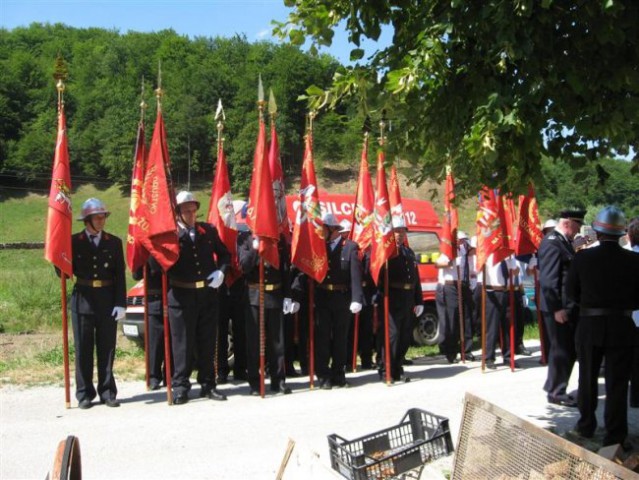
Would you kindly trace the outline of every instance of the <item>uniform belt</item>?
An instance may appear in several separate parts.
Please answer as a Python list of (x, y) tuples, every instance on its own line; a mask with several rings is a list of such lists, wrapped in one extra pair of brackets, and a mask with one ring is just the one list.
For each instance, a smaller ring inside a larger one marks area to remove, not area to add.
[(632, 310), (627, 310), (611, 308), (591, 308), (583, 307), (579, 309), (579, 316), (606, 316), (610, 315), (615, 316), (632, 317)]
[(318, 287), (325, 290), (332, 291), (346, 292), (350, 288), (346, 285), (334, 284), (319, 284)]
[[(278, 284), (264, 284), (264, 291), (273, 291), (277, 290), (281, 288), (281, 283), (276, 283)], [(255, 288), (259, 288), (259, 283), (249, 283), (249, 287)]]
[(198, 289), (205, 288), (207, 285), (207, 281), (203, 280), (195, 282), (184, 282), (176, 280), (170, 279), (170, 284), (175, 287), (181, 288), (194, 289)]
[(76, 279), (76, 283), (77, 285), (88, 286), (94, 288), (98, 288), (105, 287), (113, 285), (113, 280), (91, 280), (79, 278)]
[(406, 290), (410, 290), (414, 288), (414, 284), (410, 283), (409, 283), (390, 282), (389, 286), (392, 288)]
[(485, 286), (486, 290), (489, 290), (501, 292), (505, 292), (507, 289), (506, 287), (502, 286), (495, 286), (487, 285)]

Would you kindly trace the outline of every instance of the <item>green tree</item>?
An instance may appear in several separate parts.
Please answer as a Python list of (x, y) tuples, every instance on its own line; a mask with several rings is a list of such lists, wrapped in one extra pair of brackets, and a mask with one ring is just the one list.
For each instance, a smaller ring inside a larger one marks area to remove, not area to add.
[[(312, 107), (335, 107), (344, 97), (357, 96), (362, 110), (378, 113), (384, 108), (397, 128), (389, 137), (389, 147), (420, 166), (413, 178), (419, 182), (427, 178), (443, 179), (446, 164), (451, 164), (460, 183), (460, 194), (473, 195), (483, 183), (513, 191), (523, 191), (529, 179), (542, 180), (541, 156), (548, 156), (579, 165), (584, 160), (597, 162), (606, 155), (624, 154), (639, 148), (639, 4), (633, 0), (510, 0), (499, 2), (479, 2), (471, 0), (423, 0), (372, 2), (361, 0), (336, 0), (328, 3), (320, 0), (285, 0), (285, 4), (294, 9), (285, 23), (277, 24), (274, 31), (299, 46), (309, 38), (313, 49), (331, 44), (335, 28), (345, 28), (354, 47), (350, 57), (357, 64), (337, 70), (330, 89), (312, 88), (309, 92)], [(362, 38), (378, 40), (383, 28), (393, 31), (392, 45), (371, 53), (359, 48)], [(639, 165), (636, 154), (632, 171), (637, 172)], [(369, 53), (368, 62), (358, 61)]]

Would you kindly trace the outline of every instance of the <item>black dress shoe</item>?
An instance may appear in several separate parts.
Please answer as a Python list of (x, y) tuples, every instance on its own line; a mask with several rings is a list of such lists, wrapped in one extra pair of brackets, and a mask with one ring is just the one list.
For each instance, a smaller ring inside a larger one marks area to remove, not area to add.
[(447, 355), (446, 357), (449, 364), (454, 364), (459, 363), (459, 360), (457, 358), (456, 354), (454, 355)]
[(115, 399), (107, 398), (109, 399), (103, 400), (100, 402), (108, 407), (114, 408), (120, 406), (120, 402), (119, 402)]
[(552, 396), (548, 395), (548, 401), (549, 403), (558, 405), (568, 407), (574, 408), (578, 406), (577, 402), (573, 399), (566, 395)]
[(409, 383), (411, 380), (411, 378), (404, 375), (401, 375), (397, 377), (393, 377), (392, 381), (393, 383), (397, 382), (402, 383)]
[(291, 389), (283, 381), (278, 383), (272, 384), (270, 388), (273, 393), (280, 394), (288, 394), (292, 393)]
[(79, 402), (78, 407), (81, 409), (88, 409), (92, 407), (93, 405), (91, 400), (87, 399), (84, 399)]
[(350, 388), (350, 384), (345, 380), (337, 382), (331, 382), (332, 386), (333, 386), (336, 388)]
[(470, 361), (476, 361), (476, 358), (472, 352), (468, 352), (466, 353), (465, 354), (465, 360)]
[(330, 390), (332, 389), (332, 385), (330, 380), (328, 379), (320, 379), (319, 383), (320, 385), (320, 389), (325, 390)]
[(523, 345), (521, 345), (516, 348), (516, 354), (526, 356), (530, 356), (532, 355), (532, 351), (528, 349)]
[(161, 387), (161, 383), (157, 381), (152, 380), (149, 384), (149, 390), (154, 391), (156, 391), (160, 389)]
[(485, 366), (487, 369), (496, 370), (497, 368), (495, 361), (490, 359), (485, 361)]
[(173, 404), (178, 405), (184, 404), (188, 403), (189, 399), (188, 395), (185, 393), (178, 393), (180, 394), (175, 394), (173, 400)]
[(201, 396), (205, 396), (210, 399), (212, 400), (221, 401), (226, 401), (227, 399), (226, 395), (220, 392), (216, 389), (211, 389), (207, 391), (205, 391), (203, 395), (201, 393)]

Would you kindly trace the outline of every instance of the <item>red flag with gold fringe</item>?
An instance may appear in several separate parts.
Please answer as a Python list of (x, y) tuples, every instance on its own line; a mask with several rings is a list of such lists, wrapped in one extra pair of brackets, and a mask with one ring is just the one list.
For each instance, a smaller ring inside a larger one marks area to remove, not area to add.
[(537, 204), (533, 185), (529, 182), (528, 195), (519, 195), (518, 220), (515, 235), (515, 255), (523, 255), (535, 253), (538, 249), (543, 237)]
[(477, 230), (477, 248), (476, 259), (478, 272), (482, 268), (491, 254), (494, 254), (493, 261), (493, 265), (498, 263), (512, 253), (508, 243), (508, 236), (506, 228), (506, 224), (505, 211), (496, 191), (485, 186), (479, 194), (479, 201), (477, 218), (476, 222)]
[(137, 235), (141, 243), (158, 262), (165, 272), (177, 261), (179, 255), (179, 247), (175, 214), (175, 199), (170, 174), (170, 163), (164, 123), (161, 112), (158, 112), (155, 125), (145, 173), (141, 200), (137, 218)]
[(291, 251), (291, 263), (311, 278), (318, 282), (322, 282), (328, 270), (328, 263), (318, 191), (317, 179), (315, 174), (312, 145), (312, 135), (309, 131), (306, 137), (304, 158), (299, 195), (300, 206), (294, 224)]
[(131, 186), (131, 196), (130, 203), (126, 253), (127, 263), (132, 272), (144, 265), (148, 258), (148, 252), (137, 238), (140, 236), (137, 234), (138, 226), (138, 212), (140, 205), (144, 180), (144, 176), (146, 159), (146, 150), (144, 125), (141, 120), (138, 126), (136, 147), (133, 166)]
[(380, 149), (377, 162), (377, 177), (374, 208), (373, 237), (372, 244), (370, 269), (371, 275), (376, 284), (380, 284), (379, 274), (386, 261), (397, 254), (397, 247), (392, 227), (392, 220), (384, 164), (384, 152)]
[(361, 157), (357, 187), (356, 191), (351, 234), (351, 239), (359, 245), (360, 251), (366, 250), (371, 243), (373, 234), (373, 227), (374, 193), (371, 180), (368, 163), (368, 136), (365, 137)]
[(45, 259), (49, 261), (69, 278), (73, 276), (72, 263), (72, 207), (70, 195), (71, 183), (66, 126), (66, 119), (64, 111), (64, 104), (60, 102), (58, 117), (58, 130), (52, 172), (52, 177), (49, 196), (45, 244)]

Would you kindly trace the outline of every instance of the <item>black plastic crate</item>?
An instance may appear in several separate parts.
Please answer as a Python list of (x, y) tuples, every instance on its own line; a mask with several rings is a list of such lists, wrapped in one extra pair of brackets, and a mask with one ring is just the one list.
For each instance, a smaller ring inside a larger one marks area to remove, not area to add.
[(328, 438), (332, 468), (350, 480), (375, 480), (395, 477), (453, 452), (454, 448), (449, 428), (448, 419), (413, 407), (407, 411), (398, 425), (349, 441), (336, 434), (330, 434)]

